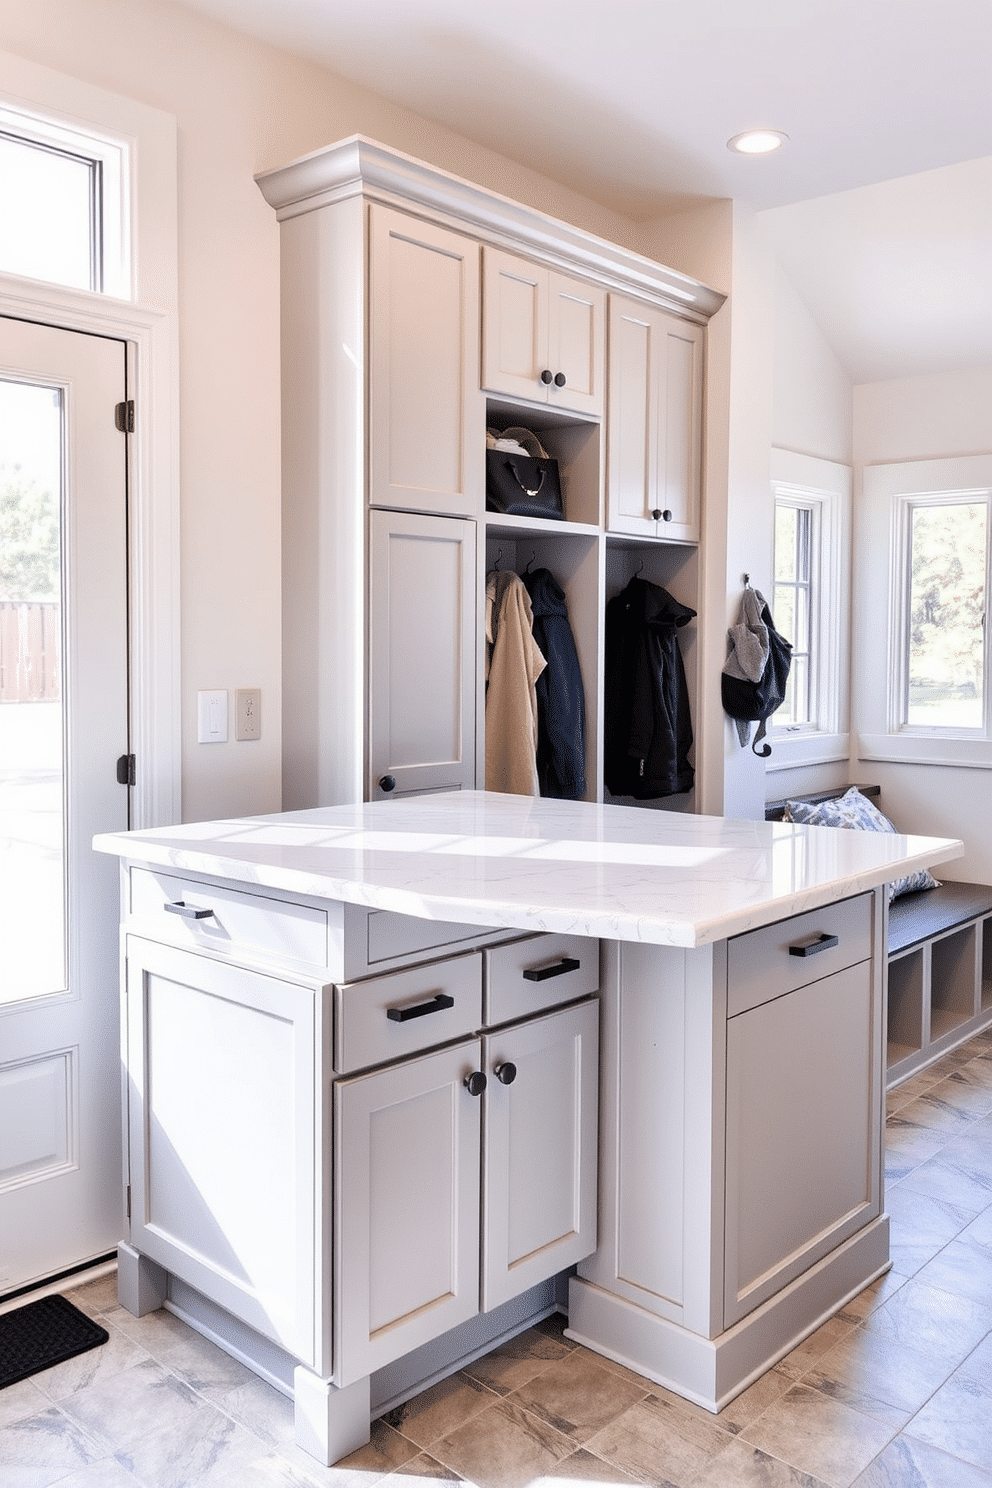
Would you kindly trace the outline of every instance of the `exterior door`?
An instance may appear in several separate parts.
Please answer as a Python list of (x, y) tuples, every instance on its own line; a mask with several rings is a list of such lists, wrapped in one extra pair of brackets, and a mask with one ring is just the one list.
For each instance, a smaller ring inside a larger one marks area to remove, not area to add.
[(121, 342), (0, 317), (0, 1161), (0, 1295), (108, 1253), (120, 1237), (121, 1162), (118, 1035), (117, 864), (90, 850), (94, 833), (128, 826), (128, 789), (117, 783), (116, 761), (128, 748), (127, 667), (126, 441), (115, 425), (115, 404), (125, 397), (125, 344)]

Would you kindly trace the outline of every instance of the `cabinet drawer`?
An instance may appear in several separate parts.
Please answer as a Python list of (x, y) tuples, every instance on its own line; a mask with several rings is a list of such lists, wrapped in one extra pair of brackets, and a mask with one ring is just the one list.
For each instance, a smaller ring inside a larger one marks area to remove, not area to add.
[(872, 950), (872, 894), (866, 894), (771, 924), (728, 941), (728, 1018), (869, 958)]
[(481, 941), (498, 941), (519, 937), (519, 932), (416, 917), (399, 913), (346, 904), (344, 909), (344, 980), (353, 981), (372, 973), (398, 969), (406, 962), (476, 949)]
[(599, 987), (599, 941), (587, 937), (544, 933), (485, 950), (486, 978), (485, 1021), (487, 1025), (496, 1025), (527, 1016), (596, 991)]
[(143, 868), (130, 869), (129, 927), (154, 939), (183, 946), (207, 948), (221, 953), (277, 962), (284, 966), (326, 968), (329, 954), (328, 918), (327, 909), (242, 892)]
[(340, 1074), (400, 1058), (476, 1031), (482, 1021), (481, 958), (477, 951), (467, 954), (335, 987), (335, 1068)]

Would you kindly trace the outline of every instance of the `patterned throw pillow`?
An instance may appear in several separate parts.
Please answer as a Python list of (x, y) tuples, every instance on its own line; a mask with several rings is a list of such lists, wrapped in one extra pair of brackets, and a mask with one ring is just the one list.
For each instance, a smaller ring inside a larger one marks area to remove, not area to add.
[[(830, 826), (850, 829), (897, 833), (897, 827), (854, 787), (852, 787), (841, 797), (817, 803), (789, 800), (783, 812), (783, 820), (804, 824)], [(900, 895), (918, 890), (939, 887), (938, 882), (928, 870), (924, 869), (889, 884), (889, 902)]]

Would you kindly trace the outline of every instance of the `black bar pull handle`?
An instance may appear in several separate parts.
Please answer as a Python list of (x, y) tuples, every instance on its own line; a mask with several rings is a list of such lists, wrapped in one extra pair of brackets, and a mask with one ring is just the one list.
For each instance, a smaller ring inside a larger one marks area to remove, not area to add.
[(429, 1001), (411, 1006), (388, 1008), (386, 1014), (389, 1021), (402, 1022), (432, 1014), (454, 1006), (454, 999), (451, 995), (439, 992)]
[(202, 920), (213, 916), (214, 912), (211, 908), (197, 908), (182, 901), (175, 902), (166, 902), (164, 906), (166, 911), (187, 919), (196, 920)]
[(812, 942), (802, 945), (790, 945), (788, 949), (791, 956), (805, 958), (835, 947), (839, 944), (838, 936), (824, 933)]
[(562, 957), (558, 963), (540, 967), (524, 969), (522, 974), (525, 979), (535, 982), (540, 982), (579, 969), (581, 963), (578, 959), (570, 957)]

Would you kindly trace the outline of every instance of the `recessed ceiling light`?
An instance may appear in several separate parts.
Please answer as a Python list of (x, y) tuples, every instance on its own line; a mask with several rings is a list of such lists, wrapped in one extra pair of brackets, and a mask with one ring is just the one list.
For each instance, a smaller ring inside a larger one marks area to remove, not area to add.
[(788, 135), (780, 131), (765, 129), (756, 129), (744, 132), (733, 137), (727, 143), (729, 149), (737, 153), (748, 155), (761, 155), (770, 153), (780, 148), (788, 139)]

